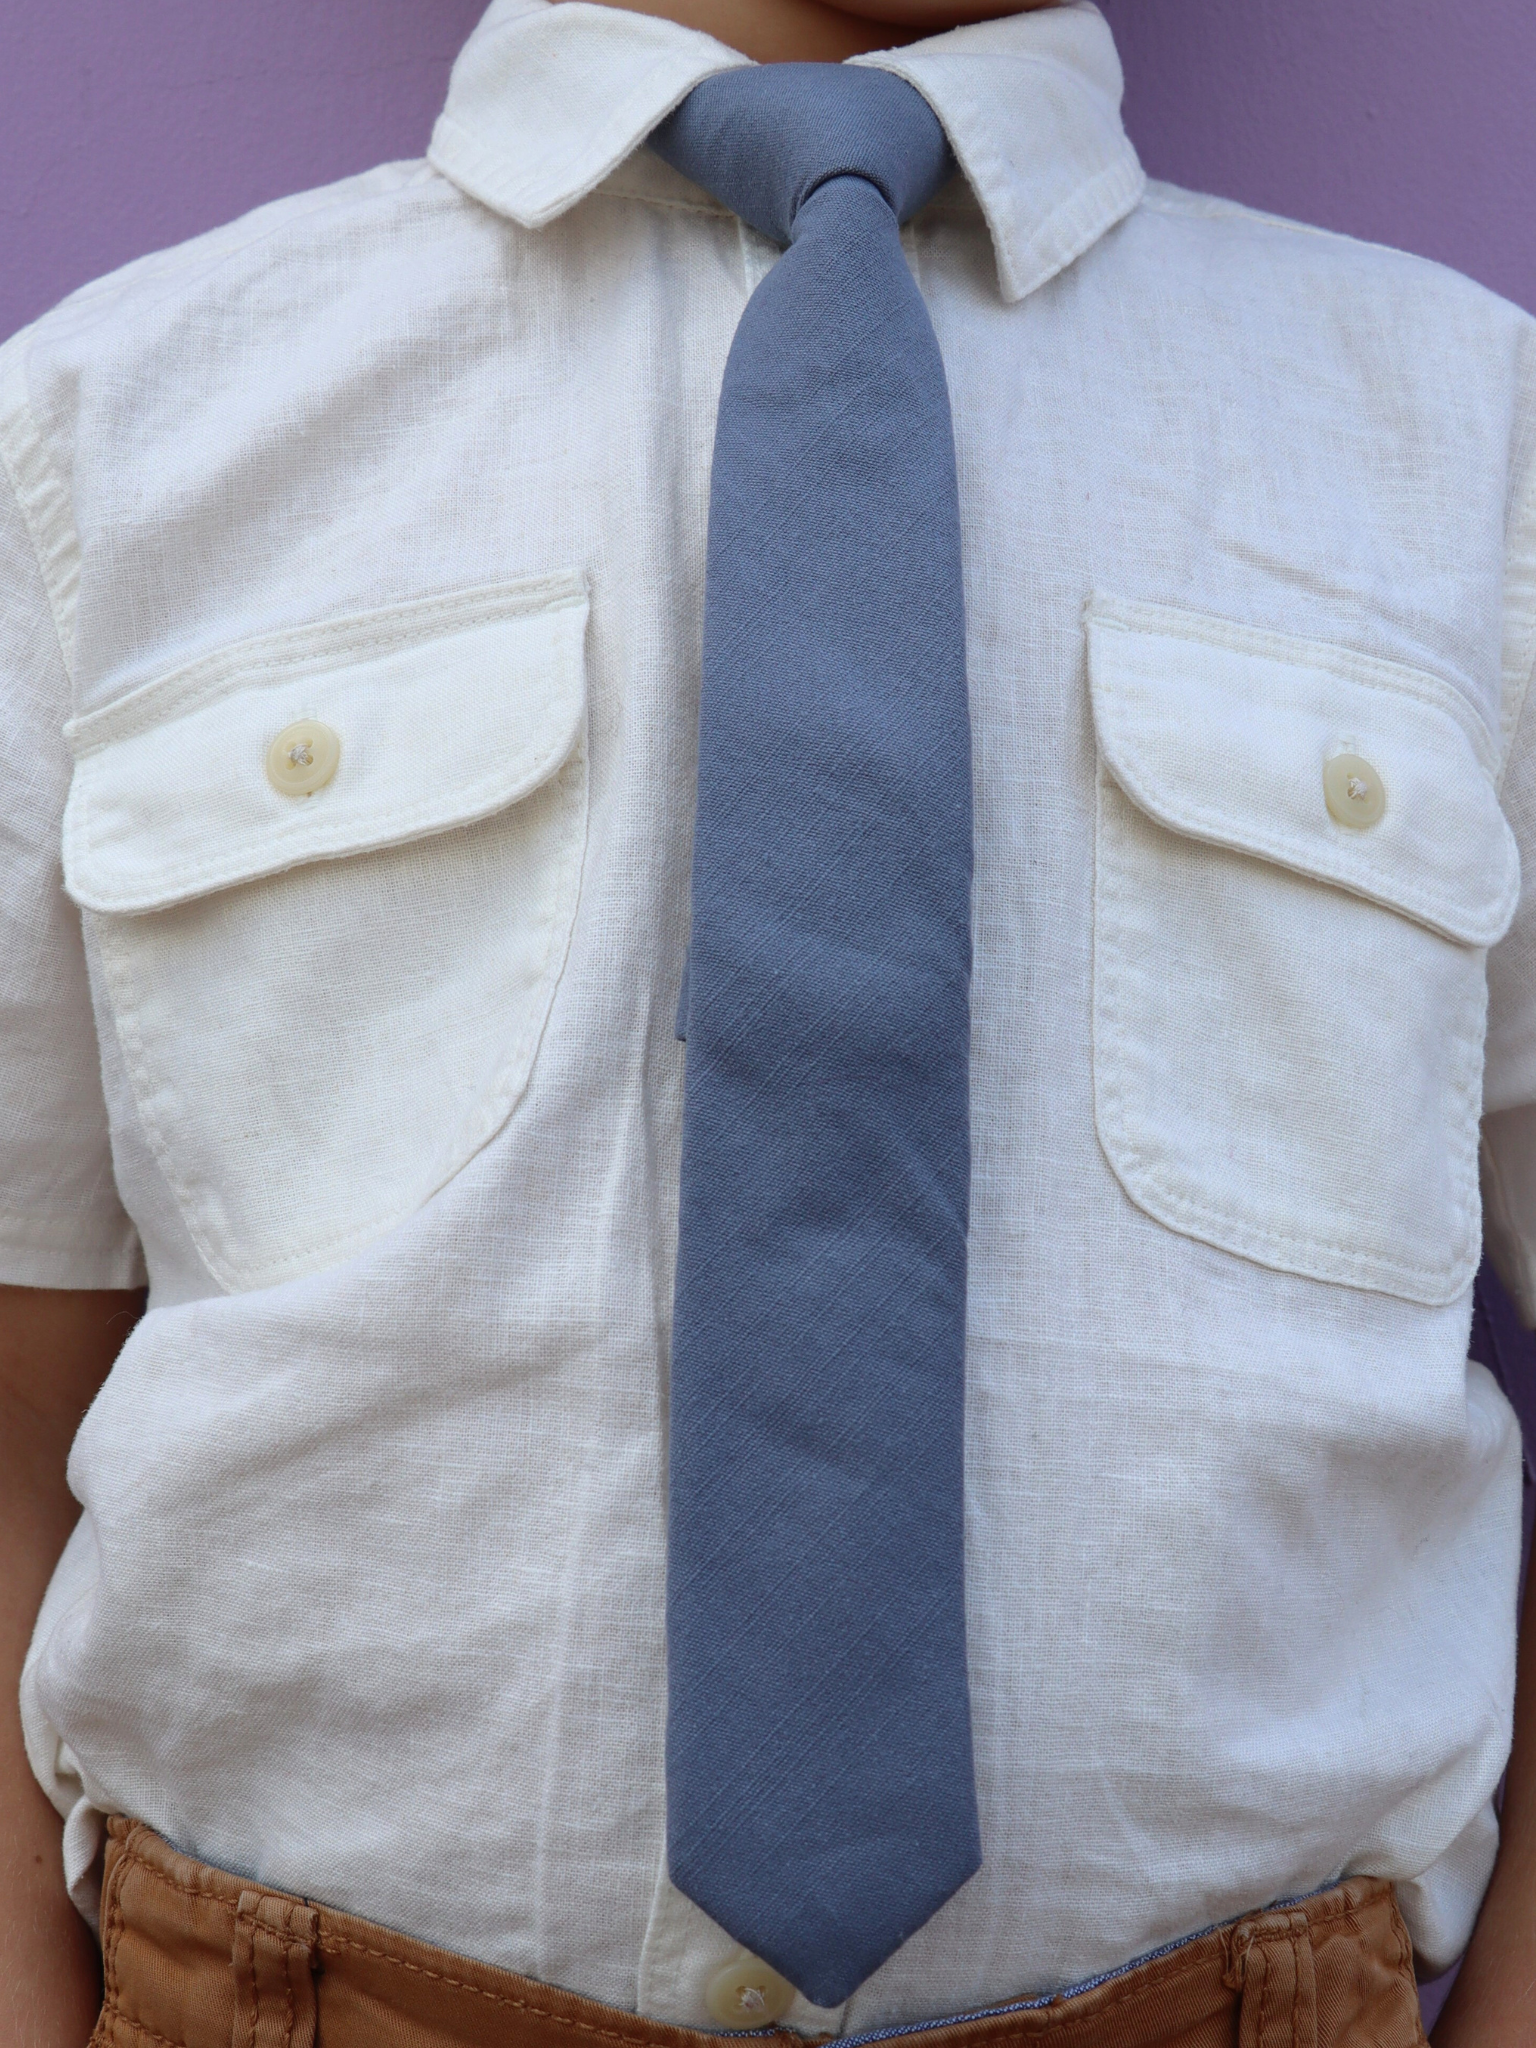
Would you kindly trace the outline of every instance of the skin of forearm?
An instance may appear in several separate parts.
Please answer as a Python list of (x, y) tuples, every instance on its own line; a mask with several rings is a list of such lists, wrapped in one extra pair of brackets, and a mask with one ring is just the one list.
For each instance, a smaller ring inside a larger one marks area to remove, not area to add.
[(11, 2048), (85, 2048), (100, 2003), (100, 1967), (95, 1942), (63, 1890), (60, 1819), (36, 1782), (25, 1758), (16, 1700), (21, 1667), (47, 1581), (79, 1513), (64, 1479), (69, 1445), (83, 1415), (143, 1306), (139, 1292), (77, 1292), (0, 1287), (0, 2039)]
[(1461, 1973), (1431, 2038), (1435, 2048), (1528, 2048), (1536, 2038), (1536, 1572), (1529, 1573), (1521, 1623), (1513, 1746), (1505, 1782), (1499, 1857)]

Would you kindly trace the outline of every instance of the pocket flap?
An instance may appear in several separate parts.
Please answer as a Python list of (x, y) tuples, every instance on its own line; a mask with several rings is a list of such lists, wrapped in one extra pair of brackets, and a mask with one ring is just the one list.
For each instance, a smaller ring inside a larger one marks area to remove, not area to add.
[[(429, 598), (247, 641), (156, 680), (65, 727), (77, 764), (64, 819), (64, 882), (74, 901), (93, 911), (127, 914), (152, 911), (300, 865), (422, 838), (493, 814), (535, 790), (557, 772), (576, 744), (584, 716), (585, 585), (577, 575), (558, 574)], [(282, 793), (267, 776), (267, 750), (288, 725), (302, 719), (323, 721), (341, 742), (335, 775), (310, 796)]]
[[(1087, 617), (1091, 690), (1099, 742), (1109, 770), (1131, 801), (1168, 830), (1270, 861), (1396, 910), (1448, 938), (1473, 946), (1491, 946), (1509, 927), (1521, 881), (1516, 843), (1497, 801), (1493, 741), (1468, 701), (1434, 676), (1330, 646), (1285, 638), (1170, 609), (1095, 598)], [(1330, 758), (1347, 752), (1371, 763), (1386, 794), (1378, 822), (1363, 828), (1337, 822), (1324, 799), (1324, 769)]]

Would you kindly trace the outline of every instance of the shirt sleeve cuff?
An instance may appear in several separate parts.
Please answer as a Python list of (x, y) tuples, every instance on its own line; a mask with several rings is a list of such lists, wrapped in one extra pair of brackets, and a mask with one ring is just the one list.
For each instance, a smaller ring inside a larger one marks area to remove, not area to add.
[(125, 1216), (106, 1223), (84, 1224), (78, 1216), (65, 1219), (0, 1213), (0, 1284), (53, 1289), (88, 1290), (125, 1289), (145, 1285), (146, 1272), (137, 1233)]

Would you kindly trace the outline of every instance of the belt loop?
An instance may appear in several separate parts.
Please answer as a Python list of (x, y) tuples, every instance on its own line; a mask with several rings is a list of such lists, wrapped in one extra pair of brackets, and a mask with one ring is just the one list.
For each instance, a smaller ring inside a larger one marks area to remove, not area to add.
[(231, 1959), (236, 1989), (236, 2012), (230, 2048), (316, 2048), (315, 1972), (318, 1960), (318, 1915), (314, 1910), (259, 1891), (241, 1892), (236, 1909)]
[(1241, 1991), (1237, 2048), (1318, 2048), (1316, 1990), (1313, 1953), (1308, 1918), (1302, 1911), (1264, 1915), (1239, 1923), (1228, 1938), (1229, 1965), (1225, 1981)]

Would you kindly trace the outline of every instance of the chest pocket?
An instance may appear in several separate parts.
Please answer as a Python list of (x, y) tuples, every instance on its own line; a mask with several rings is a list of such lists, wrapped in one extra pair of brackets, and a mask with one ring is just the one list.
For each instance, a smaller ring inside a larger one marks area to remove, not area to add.
[(495, 1134), (524, 1092), (568, 946), (580, 883), (586, 828), (584, 584), (566, 575), (467, 591), (252, 640), (154, 682), (67, 728), (77, 762), (63, 828), (66, 887), (93, 921), (109, 1001), (143, 1126), (206, 1265), (227, 1289), (263, 1287), (336, 1262), (415, 1210)]
[(1347, 652), (1152, 607), (1096, 601), (1088, 617), (1089, 672), (1100, 755), (1096, 856), (1093, 1029), (1096, 1122), (1103, 1149), (1130, 1199), (1172, 1229), (1279, 1270), (1440, 1304), (1469, 1285), (1480, 1253), (1477, 1153), (1486, 993), (1484, 950), (1508, 928), (1519, 893), (1518, 853), (1495, 794), (1493, 744), (1473, 708), (1437, 678)]

